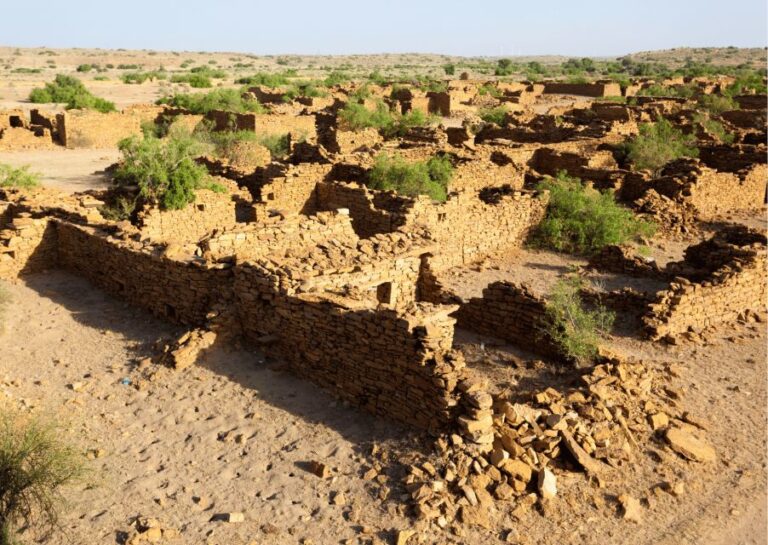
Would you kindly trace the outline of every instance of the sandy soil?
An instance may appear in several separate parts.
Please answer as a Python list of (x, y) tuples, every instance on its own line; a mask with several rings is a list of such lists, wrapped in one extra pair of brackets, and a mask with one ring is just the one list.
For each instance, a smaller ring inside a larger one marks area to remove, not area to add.
[[(136, 363), (160, 336), (175, 335), (180, 331), (108, 296), (68, 273), (51, 271), (7, 286), (13, 299), (0, 349), (1, 392), (22, 404), (56, 416), (82, 450), (103, 449), (103, 455), (89, 462), (89, 478), (66, 492), (71, 504), (64, 520), (65, 532), (45, 543), (122, 543), (135, 516), (150, 516), (181, 532), (180, 543), (299, 543), (306, 537), (316, 544), (348, 543), (394, 543), (394, 531), (414, 524), (399, 513), (397, 499), (381, 503), (360, 475), (370, 462), (367, 455), (374, 442), (406, 459), (418, 441), (415, 433), (344, 407), (312, 385), (280, 371), (280, 364), (247, 349), (219, 347), (186, 372), (167, 372), (136, 390)], [(501, 504), (501, 526), (493, 532), (471, 529), (458, 536), (432, 528), (420, 528), (421, 543), (500, 543), (511, 527), (533, 543), (742, 545), (766, 543), (765, 474), (766, 337), (763, 325), (752, 325), (726, 332), (705, 347), (685, 346), (666, 348), (626, 338), (612, 339), (613, 348), (660, 365), (674, 360), (683, 368), (674, 386), (685, 392), (685, 406), (710, 421), (709, 438), (718, 448), (718, 463), (707, 466), (683, 461), (662, 447), (655, 447), (621, 470), (621, 477), (603, 490), (591, 487), (580, 473), (561, 475), (557, 502), (516, 522)], [(486, 346), (460, 332), (456, 339), (473, 367), (483, 366), (499, 385), (511, 385), (522, 391), (567, 380), (570, 372), (545, 365), (521, 366), (526, 356), (490, 343)], [(614, 498), (625, 490), (647, 501), (644, 522), (639, 525), (621, 520)], [(687, 492), (680, 498), (649, 491), (660, 481), (684, 481)], [(322, 480), (305, 470), (307, 461), (320, 460), (336, 470), (334, 479)], [(237, 524), (210, 521), (215, 514), (242, 511), (247, 521)], [(344, 494), (343, 506), (333, 504), (337, 493)]]
[(0, 162), (17, 167), (29, 165), (30, 171), (40, 173), (43, 185), (72, 193), (84, 191), (90, 189), (102, 189), (107, 187), (109, 182), (103, 172), (105, 168), (118, 161), (120, 154), (117, 149), (78, 149), (74, 150), (59, 148), (52, 150), (0, 152)]

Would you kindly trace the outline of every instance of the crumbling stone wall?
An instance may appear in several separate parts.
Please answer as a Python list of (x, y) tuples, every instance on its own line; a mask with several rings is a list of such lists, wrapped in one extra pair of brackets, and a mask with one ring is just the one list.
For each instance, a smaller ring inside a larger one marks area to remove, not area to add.
[(144, 251), (133, 248), (127, 243), (111, 238), (96, 228), (56, 221), (60, 266), (77, 273), (114, 296), (148, 310), (154, 315), (179, 323), (197, 325), (205, 323), (206, 315), (216, 302), (223, 300), (231, 286), (231, 270), (220, 265), (206, 265), (204, 261), (194, 260), (185, 261), (171, 259), (151, 249)]
[(196, 242), (205, 235), (216, 229), (225, 229), (236, 225), (236, 202), (234, 196), (227, 191), (221, 193), (206, 189), (196, 190), (196, 201), (178, 210), (162, 210), (156, 207), (148, 207), (139, 213), (137, 226), (141, 229), (143, 236), (155, 242)]
[(7, 213), (0, 215), (5, 220), (0, 223), (0, 278), (11, 279), (23, 274), (29, 274), (56, 267), (58, 257), (58, 243), (55, 230), (47, 218), (33, 218), (27, 213), (21, 213), (17, 215)]
[(70, 110), (66, 112), (57, 114), (56, 122), (58, 129), (59, 139), (62, 145), (70, 149), (81, 148), (107, 148), (116, 147), (119, 141), (127, 137), (141, 135), (142, 116), (134, 113), (111, 112), (105, 113), (89, 110)]
[(544, 93), (549, 94), (565, 94), (595, 97), (622, 96), (621, 88), (619, 84), (614, 82), (576, 83), (550, 82), (545, 82), (544, 87)]
[(335, 212), (320, 212), (315, 216), (306, 217), (299, 215), (291, 215), (284, 218), (278, 217), (268, 223), (242, 224), (234, 228), (219, 232), (205, 238), (200, 245), (206, 257), (217, 261), (233, 256), (237, 256), (238, 261), (251, 260), (270, 255), (276, 258), (285, 258), (287, 254), (294, 255), (301, 255), (324, 241), (333, 240), (348, 242), (357, 240), (349, 215)]
[(292, 295), (277, 289), (280, 280), (256, 265), (245, 264), (237, 268), (235, 276), (235, 292), (246, 338), (264, 345), (266, 350), (286, 360), (295, 373), (333, 391), (351, 404), (374, 414), (391, 417), (421, 428), (438, 428), (450, 421), (457, 402), (456, 387), (464, 361), (451, 350), (454, 321), (448, 315), (452, 307), (436, 307), (426, 304), (415, 305), (406, 311), (378, 310), (346, 304), (341, 299), (333, 300), (311, 294)]
[(260, 186), (259, 190), (260, 200), (254, 204), (257, 221), (264, 221), (274, 210), (283, 214), (300, 213), (307, 215), (312, 214), (317, 211), (317, 204), (315, 190), (318, 183), (326, 178), (331, 169), (331, 165), (321, 164), (304, 163), (297, 165), (291, 165), (278, 175), (272, 177)]
[(476, 297), (462, 303), (454, 315), (459, 327), (478, 333), (501, 339), (532, 352), (548, 356), (558, 356), (559, 350), (546, 332), (548, 320), (546, 314), (546, 303), (544, 299), (533, 294), (527, 286), (504, 281), (490, 283), (483, 291), (482, 297)]
[(434, 203), (425, 197), (419, 197), (407, 214), (405, 226), (423, 226), (429, 231), (439, 250), (431, 264), (437, 272), (456, 265), (472, 263), (493, 254), (519, 247), (530, 232), (543, 219), (549, 198), (548, 192), (517, 191), (509, 187), (488, 188), (479, 192), (462, 191), (451, 195), (445, 203)]
[(765, 312), (768, 293), (768, 283), (766, 279), (766, 246), (764, 234), (756, 233), (742, 228), (725, 230), (709, 240), (688, 248), (684, 262), (668, 265), (670, 271), (679, 270), (681, 274), (670, 285), (669, 289), (659, 293), (643, 319), (645, 332), (652, 339), (674, 339), (682, 334), (699, 333), (704, 329), (722, 323), (733, 322), (751, 312), (760, 313)]
[(318, 208), (324, 210), (345, 209), (349, 210), (355, 232), (361, 237), (367, 238), (376, 234), (392, 232), (405, 222), (403, 212), (413, 204), (411, 200), (392, 193), (373, 192), (363, 185), (355, 183), (329, 182), (320, 182), (317, 186), (317, 198)]

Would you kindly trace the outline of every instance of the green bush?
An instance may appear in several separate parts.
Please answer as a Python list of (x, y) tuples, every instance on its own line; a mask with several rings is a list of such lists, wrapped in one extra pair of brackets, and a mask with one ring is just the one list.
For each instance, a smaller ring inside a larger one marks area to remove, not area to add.
[(391, 157), (385, 154), (380, 154), (376, 159), (374, 166), (369, 174), (368, 187), (378, 190), (391, 190), (403, 195), (413, 197), (419, 195), (427, 195), (437, 201), (446, 201), (448, 185), (453, 175), (453, 167), (448, 159), (443, 157), (434, 157), (424, 162), (409, 163), (399, 156)]
[(451, 63), (447, 63), (442, 67), (446, 75), (451, 75), (451, 76), (455, 74), (455, 68), (456, 70), (455, 64)]
[(273, 88), (284, 86), (290, 84), (290, 80), (284, 71), (283, 73), (260, 73), (250, 76), (241, 78), (235, 81), (240, 85), (255, 86), (263, 86)]
[(158, 100), (156, 104), (163, 104), (188, 110), (192, 113), (199, 114), (206, 114), (213, 110), (222, 110), (237, 113), (251, 112), (256, 113), (262, 113), (265, 109), (257, 100), (243, 98), (243, 93), (236, 89), (219, 89), (206, 93), (179, 93), (172, 96), (167, 96)]
[(716, 137), (719, 141), (730, 144), (735, 140), (734, 134), (727, 132), (723, 124), (716, 120), (712, 119), (706, 114), (699, 113), (694, 118), (694, 122), (699, 124), (709, 133)]
[(123, 155), (122, 159), (114, 173), (115, 182), (122, 185), (138, 185), (140, 197), (146, 202), (159, 205), (164, 209), (181, 209), (195, 200), (195, 189), (214, 188), (206, 169), (195, 162), (195, 158), (205, 151), (205, 147), (190, 135), (177, 131), (171, 133), (167, 138), (161, 139), (148, 135), (143, 138), (133, 137), (122, 140), (118, 146)]
[(95, 68), (93, 65), (89, 64), (82, 64), (77, 66), (76, 71), (78, 72), (85, 73), (89, 72)]
[(350, 81), (351, 77), (347, 73), (340, 71), (336, 71), (334, 70), (326, 77), (323, 83), (326, 87), (330, 87), (346, 83)]
[(421, 111), (415, 110), (402, 115), (393, 112), (382, 102), (378, 102), (375, 110), (370, 110), (358, 103), (348, 103), (338, 114), (344, 126), (351, 130), (358, 130), (366, 128), (377, 128), (385, 137), (390, 137), (404, 134), (411, 128), (427, 125), (433, 120)]
[(93, 95), (87, 90), (80, 80), (70, 76), (58, 74), (53, 82), (46, 83), (45, 87), (32, 90), (29, 97), (30, 102), (37, 103), (66, 103), (66, 109), (93, 109), (104, 113), (108, 112), (115, 111), (115, 105), (111, 102)]
[(699, 91), (697, 86), (693, 84), (666, 86), (658, 84), (654, 84), (646, 88), (640, 89), (637, 93), (638, 96), (665, 97), (691, 98)]
[(40, 176), (35, 173), (29, 172), (29, 167), (27, 166), (16, 168), (9, 165), (0, 163), (0, 187), (13, 188), (19, 188), (26, 189), (36, 187), (40, 185)]
[(59, 433), (52, 425), (41, 420), (7, 411), (0, 413), (0, 501), (0, 545), (11, 545), (17, 542), (15, 538), (16, 528), (35, 527), (49, 535), (57, 525), (59, 508), (62, 501), (61, 488), (84, 476), (84, 467), (82, 457), (62, 440)]
[(732, 97), (723, 95), (724, 96), (711, 94), (709, 95), (704, 94), (699, 97), (697, 102), (699, 107), (713, 114), (718, 115), (726, 111), (739, 109), (739, 105)]
[(664, 118), (660, 118), (654, 123), (641, 124), (639, 128), (639, 135), (629, 141), (625, 146), (628, 158), (637, 169), (648, 169), (655, 173), (659, 172), (664, 165), (673, 160), (683, 157), (698, 157), (698, 150), (695, 146), (695, 137), (685, 135)]
[(580, 295), (582, 283), (578, 277), (563, 279), (557, 282), (549, 296), (546, 306), (546, 314), (548, 318), (548, 324), (546, 332), (556, 344), (564, 355), (581, 366), (588, 364), (595, 359), (598, 354), (599, 343), (601, 336), (607, 334), (612, 326), (615, 317), (612, 313), (599, 306), (596, 310), (589, 310), (583, 305)]
[(258, 135), (251, 131), (212, 131), (207, 128), (201, 128), (196, 130), (194, 136), (200, 141), (205, 144), (209, 144), (213, 147), (214, 153), (217, 157), (225, 158), (231, 161), (235, 159), (235, 155), (237, 152), (237, 144), (241, 142), (255, 142), (267, 148), (270, 152), (272, 158), (277, 159), (283, 158), (288, 155), (290, 144), (290, 135), (286, 133), (281, 135)]
[(168, 77), (165, 72), (157, 71), (153, 71), (149, 72), (133, 72), (124, 74), (120, 77), (122, 81), (127, 84), (141, 84), (147, 81), (164, 80)]
[(501, 96), (501, 93), (498, 88), (494, 85), (490, 83), (486, 83), (481, 86), (478, 90), (479, 95), (484, 96), (488, 95), (497, 98)]
[(213, 86), (211, 80), (207, 75), (198, 73), (192, 73), (188, 74), (179, 74), (171, 76), (171, 83), (186, 83), (193, 88), (209, 88)]
[(484, 121), (490, 123), (494, 123), (498, 125), (504, 125), (507, 116), (508, 110), (505, 106), (500, 106), (492, 108), (482, 108), (478, 113), (479, 117)]
[(538, 189), (550, 191), (550, 199), (546, 215), (538, 227), (533, 237), (534, 244), (560, 251), (581, 254), (593, 254), (606, 245), (620, 244), (639, 236), (651, 236), (655, 230), (654, 224), (640, 220), (628, 209), (618, 204), (611, 192), (600, 192), (594, 189), (585, 187), (578, 178), (569, 177), (561, 171), (556, 178), (548, 178), (539, 184)]

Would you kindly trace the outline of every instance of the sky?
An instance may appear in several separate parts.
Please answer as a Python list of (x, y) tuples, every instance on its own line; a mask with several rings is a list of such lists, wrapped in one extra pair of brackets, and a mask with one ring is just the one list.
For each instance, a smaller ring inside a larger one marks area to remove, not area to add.
[(768, 11), (766, 0), (432, 0), (318, 0), (271, 0), (267, 2), (255, 0), (42, 0), (0, 0), (0, 10), (5, 23), (0, 28), (0, 45), (24, 47), (68, 47), (240, 52), (258, 54), (358, 54), (418, 52), (470, 56), (558, 55), (575, 56), (617, 56), (631, 52), (689, 46), (694, 47), (721, 46), (766, 47)]

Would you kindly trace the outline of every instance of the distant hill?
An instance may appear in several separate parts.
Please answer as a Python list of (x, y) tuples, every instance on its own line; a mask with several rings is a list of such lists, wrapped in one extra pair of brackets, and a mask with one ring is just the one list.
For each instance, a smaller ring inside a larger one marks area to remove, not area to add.
[(766, 48), (707, 47), (701, 48), (694, 48), (682, 47), (672, 49), (640, 52), (632, 53), (625, 56), (636, 62), (653, 62), (665, 64), (673, 69), (684, 65), (688, 62), (705, 63), (722, 66), (732, 66), (747, 65), (751, 68), (756, 69), (766, 66)]

